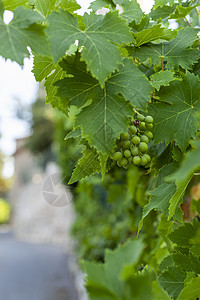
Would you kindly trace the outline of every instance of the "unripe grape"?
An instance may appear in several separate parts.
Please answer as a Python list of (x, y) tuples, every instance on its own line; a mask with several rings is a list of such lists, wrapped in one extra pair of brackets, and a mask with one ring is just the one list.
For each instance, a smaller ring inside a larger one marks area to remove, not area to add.
[(127, 158), (131, 157), (131, 153), (130, 150), (125, 150), (124, 152), (124, 156)]
[(126, 158), (122, 158), (120, 161), (120, 162), (122, 166), (126, 166), (128, 164), (128, 160)]
[(122, 167), (121, 162), (119, 161), (117, 161), (117, 165), (120, 167)]
[(136, 165), (140, 165), (141, 159), (139, 156), (134, 156), (133, 161), (134, 164)]
[(154, 119), (153, 121), (153, 117), (149, 116), (146, 116), (145, 118), (145, 122), (149, 124), (152, 123), (153, 123)]
[(145, 125), (147, 129), (152, 129), (153, 128), (153, 124), (151, 122), (150, 124), (146, 123)]
[(144, 153), (145, 152), (148, 150), (148, 146), (145, 142), (141, 142), (139, 145), (139, 150)]
[(141, 157), (145, 157), (147, 160), (147, 162), (150, 162), (151, 161), (151, 157), (147, 154), (145, 154)]
[(124, 134), (126, 133), (121, 133), (120, 136), (122, 140), (128, 140), (129, 138), (129, 137), (128, 133)]
[(128, 163), (127, 165), (123, 166), (124, 169), (128, 169), (129, 167)]
[(131, 150), (132, 155), (135, 156), (139, 154), (139, 151), (137, 147), (132, 147)]
[(146, 131), (145, 134), (149, 139), (153, 139), (153, 133), (150, 131)]
[(122, 156), (122, 153), (120, 152), (116, 152), (113, 157), (114, 160), (117, 161), (121, 160)]
[(132, 134), (136, 134), (137, 130), (136, 126), (130, 126), (129, 130)]
[(128, 162), (131, 164), (133, 161), (133, 157), (132, 156), (128, 158)]
[(131, 140), (132, 143), (136, 145), (138, 145), (140, 142), (140, 137), (136, 136), (134, 136)]
[(146, 166), (148, 162), (146, 158), (147, 157), (142, 156), (141, 159), (141, 164), (142, 166)]
[(126, 141), (123, 141), (122, 145), (123, 149), (129, 149), (130, 147), (130, 141), (128, 140), (124, 140)]
[(145, 118), (142, 114), (138, 114), (137, 117), (138, 120), (143, 121), (145, 120)]
[(140, 122), (139, 127), (141, 130), (145, 130), (146, 129), (145, 122)]
[(147, 136), (146, 135), (142, 135), (141, 137), (141, 141), (147, 143), (148, 145), (149, 140)]

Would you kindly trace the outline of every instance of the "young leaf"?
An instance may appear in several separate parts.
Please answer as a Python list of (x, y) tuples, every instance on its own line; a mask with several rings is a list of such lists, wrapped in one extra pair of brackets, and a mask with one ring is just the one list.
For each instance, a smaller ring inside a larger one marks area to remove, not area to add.
[(114, 7), (116, 6), (112, 0), (96, 0), (91, 3), (89, 8), (96, 12), (98, 10), (106, 6), (106, 7), (110, 7), (111, 6), (112, 8), (116, 8)]
[(35, 55), (34, 58), (34, 66), (32, 71), (34, 74), (36, 80), (40, 82), (48, 76), (55, 68), (55, 64), (53, 62), (52, 58), (47, 56)]
[(174, 31), (172, 31), (163, 27), (162, 28), (160, 24), (156, 25), (154, 25), (151, 27), (147, 29), (145, 29), (134, 34), (135, 42), (135, 47), (138, 47), (144, 44), (146, 44), (150, 42), (155, 41), (159, 39), (169, 40), (175, 38), (176, 34), (176, 32)]
[(172, 196), (175, 192), (176, 191), (176, 187), (174, 183), (170, 184), (164, 183), (155, 189), (149, 192), (149, 193), (151, 197), (149, 203), (143, 208), (143, 212), (141, 221), (140, 222), (138, 232), (142, 227), (144, 218), (148, 215), (150, 211), (154, 209), (157, 210), (161, 211), (167, 214), (168, 212), (169, 202)]
[(200, 153), (200, 141), (197, 141), (192, 144), (196, 147), (196, 149), (189, 152), (187, 154), (180, 167), (171, 175), (167, 177), (168, 182), (169, 181), (175, 181), (177, 188), (176, 192), (172, 197), (170, 201), (169, 214), (169, 218), (172, 217), (175, 212), (176, 207), (184, 194), (186, 188), (192, 177), (194, 172), (200, 168), (200, 159), (199, 161)]
[(71, 184), (80, 180), (93, 174), (99, 173), (101, 169), (99, 160), (99, 156), (97, 152), (94, 148), (86, 148), (83, 152), (83, 156), (79, 161), (74, 170), (71, 178), (69, 182), (69, 184)]
[(169, 18), (170, 14), (172, 14), (174, 11), (177, 5), (178, 4), (176, 4), (172, 5), (173, 6), (166, 5), (162, 7), (157, 7), (156, 9), (152, 9), (149, 15), (149, 17), (153, 19), (153, 20), (157, 20), (161, 18), (164, 20), (164, 19)]
[(75, 42), (75, 40), (79, 40), (79, 45), (84, 46), (82, 54), (82, 58), (87, 64), (88, 69), (89, 69), (94, 77), (98, 79), (101, 85), (103, 85), (105, 80), (107, 79), (111, 72), (113, 72), (121, 61), (120, 49), (114, 44), (120, 44), (132, 42), (132, 37), (128, 27), (122, 19), (118, 17), (117, 12), (110, 12), (104, 16), (92, 14), (91, 15), (85, 14), (83, 18), (83, 21), (86, 26), (84, 31), (79, 28), (77, 18), (66, 11), (61, 10), (58, 12), (54, 12), (48, 17), (49, 27), (47, 28), (47, 32), (50, 37), (51, 48), (55, 63), (66, 54), (65, 53), (69, 46)]
[(168, 2), (171, 6), (174, 2), (174, 0), (155, 0), (155, 3), (153, 8), (155, 9), (155, 8), (159, 7), (163, 7), (163, 6), (168, 4)]
[(8, 58), (17, 62), (22, 65), (25, 57), (29, 57), (29, 53), (26, 46), (30, 46), (33, 52), (37, 54), (45, 55), (49, 55), (49, 45), (45, 33), (43, 32), (44, 28), (42, 25), (36, 24), (44, 19), (37, 13), (31, 10), (25, 9), (22, 7), (18, 7), (15, 11), (13, 20), (9, 24), (5, 24), (2, 22), (0, 22), (0, 55), (7, 59)]
[(192, 64), (198, 61), (199, 55), (199, 50), (191, 48), (191, 47), (198, 38), (197, 35), (197, 29), (193, 28), (184, 28), (179, 30), (177, 37), (172, 40), (168, 42), (164, 42), (159, 44), (154, 44), (144, 45), (140, 47), (127, 47), (130, 54), (134, 57), (138, 57), (141, 61), (141, 62), (146, 60), (150, 57), (153, 64), (161, 64), (161, 59), (166, 61), (167, 63), (166, 67), (169, 69), (173, 69), (179, 66), (185, 69), (190, 69)]
[(160, 142), (165, 141), (166, 145), (167, 144), (174, 140), (181, 150), (185, 150), (191, 137), (194, 138), (198, 129), (199, 129), (196, 117), (196, 113), (200, 110), (200, 87), (198, 78), (191, 73), (187, 72), (185, 77), (184, 77), (183, 81), (175, 81), (171, 82), (169, 87), (162, 87), (158, 94), (162, 102), (151, 104), (149, 110), (150, 114), (154, 117), (154, 142)]
[(169, 86), (169, 83), (174, 80), (175, 80), (174, 76), (174, 72), (167, 70), (163, 71), (160, 71), (152, 75), (151, 74), (150, 80), (151, 78), (151, 82), (150, 82), (153, 87), (159, 91), (160, 87), (163, 86)]
[(184, 7), (180, 5), (178, 6), (177, 6), (174, 13), (170, 15), (170, 19), (177, 19), (186, 17), (186, 14), (187, 16), (190, 12), (191, 11), (196, 7), (198, 6), (198, 5), (186, 7)]
[(191, 300), (198, 299), (200, 294), (200, 276), (199, 276), (195, 278), (194, 278), (186, 284), (186, 285), (181, 292), (178, 298), (182, 300)]
[(18, 7), (21, 6), (25, 5), (28, 1), (29, 0), (3, 0), (4, 9), (6, 10), (13, 11)]
[(57, 0), (36, 0), (34, 1), (35, 7), (36, 9), (41, 12), (44, 17), (46, 17), (50, 14), (53, 9), (54, 11), (55, 6), (57, 2)]
[(80, 5), (75, 1), (77, 0), (61, 0), (59, 1), (57, 6), (62, 9), (65, 10), (69, 11), (68, 12), (72, 13), (78, 9), (80, 9)]

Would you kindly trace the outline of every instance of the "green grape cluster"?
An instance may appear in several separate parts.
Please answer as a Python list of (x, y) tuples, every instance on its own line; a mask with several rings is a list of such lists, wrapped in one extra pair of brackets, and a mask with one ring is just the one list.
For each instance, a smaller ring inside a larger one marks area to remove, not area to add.
[(145, 116), (135, 111), (135, 114), (131, 120), (130, 119), (130, 124), (128, 133), (122, 133), (119, 140), (117, 142), (117, 150), (112, 158), (117, 162), (118, 167), (123, 167), (126, 169), (132, 164), (139, 166), (148, 167), (151, 160), (151, 157), (147, 153), (149, 140), (153, 139), (153, 135), (151, 131), (153, 124), (153, 117), (149, 116)]

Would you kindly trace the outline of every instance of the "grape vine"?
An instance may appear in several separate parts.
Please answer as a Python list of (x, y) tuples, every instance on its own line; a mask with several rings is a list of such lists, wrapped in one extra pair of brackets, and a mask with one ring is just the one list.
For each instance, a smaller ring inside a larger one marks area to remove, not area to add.
[[(200, 298), (200, 242), (199, 238), (200, 226), (200, 180), (199, 176), (200, 164), (200, 59), (199, 40), (200, 22), (199, 18), (200, 10), (198, 0), (156, 0), (149, 14), (144, 13), (136, 0), (95, 0), (90, 4), (91, 13), (77, 16), (76, 10), (81, 7), (73, 0), (34, 0), (28, 1), (0, 0), (0, 55), (6, 59), (10, 59), (22, 65), (25, 57), (29, 57), (31, 51), (34, 58), (33, 74), (38, 82), (43, 81), (47, 93), (46, 101), (63, 113), (64, 118), (71, 118), (72, 127), (65, 140), (68, 144), (73, 138), (73, 145), (77, 144), (81, 152), (68, 184), (77, 183), (76, 206), (78, 217), (74, 231), (77, 238), (82, 244), (82, 256), (87, 259), (83, 264), (83, 268), (86, 273), (86, 286), (90, 300), (108, 300), (161, 299), (196, 300)], [(11, 10), (14, 14), (13, 20), (8, 24), (4, 24), (3, 17), (5, 10)], [(62, 169), (68, 168), (66, 162)]]

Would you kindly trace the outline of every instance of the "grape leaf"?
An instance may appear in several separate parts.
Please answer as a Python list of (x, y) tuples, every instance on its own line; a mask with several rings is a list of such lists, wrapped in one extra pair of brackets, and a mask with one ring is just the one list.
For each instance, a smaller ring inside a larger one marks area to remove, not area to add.
[(199, 220), (193, 219), (193, 223), (186, 223), (182, 226), (181, 226), (176, 229), (171, 233), (169, 235), (170, 240), (180, 246), (184, 247), (191, 248), (194, 243), (198, 244), (198, 246), (200, 245), (199, 238), (197, 243), (194, 241), (193, 240), (199, 231), (200, 229), (200, 222), (197, 221)]
[(44, 27), (37, 23), (43, 20), (42, 16), (32, 10), (26, 9), (22, 7), (18, 7), (15, 11), (13, 20), (7, 25), (0, 21), (0, 55), (7, 59), (8, 58), (17, 62), (22, 65), (25, 57), (29, 57), (30, 55), (27, 49), (27, 46), (30, 46), (33, 52), (37, 54), (45, 55), (49, 55), (49, 46), (48, 41), (44, 32), (43, 33)]
[(155, 41), (159, 39), (169, 40), (175, 38), (176, 34), (176, 32), (165, 28), (158, 24), (159, 25), (155, 25), (147, 29), (145, 29), (134, 34), (135, 42), (134, 41), (135, 47), (138, 47), (144, 44), (146, 44), (150, 42)]
[(79, 44), (84, 47), (82, 53), (82, 58), (87, 64), (88, 69), (89, 69), (94, 77), (97, 78), (102, 85), (112, 71), (116, 69), (121, 60), (120, 50), (118, 48), (115, 44), (131, 43), (132, 37), (128, 27), (122, 19), (118, 17), (117, 12), (110, 12), (104, 16), (92, 14), (84, 14), (83, 21), (86, 26), (85, 30), (81, 30), (78, 26), (78, 19), (66, 11), (61, 10), (58, 12), (54, 12), (48, 17), (49, 27), (47, 28), (47, 32), (50, 37), (51, 48), (55, 63), (66, 54), (65, 53), (69, 46), (75, 42), (75, 40), (79, 40)]
[(167, 70), (163, 71), (160, 71), (150, 76), (151, 81), (150, 82), (153, 87), (158, 90), (159, 90), (161, 86), (169, 86), (169, 83), (174, 80), (175, 80), (174, 76), (174, 72)]
[(186, 285), (181, 292), (178, 298), (182, 300), (191, 300), (198, 299), (200, 295), (200, 277), (195, 277), (197, 278), (194, 278), (186, 284)]
[[(149, 286), (149, 282), (146, 277), (134, 276), (131, 274), (132, 280), (130, 282), (124, 278), (126, 273), (124, 269), (127, 265), (131, 267), (136, 264), (144, 248), (144, 246), (141, 240), (135, 240), (129, 241), (123, 246), (119, 246), (116, 250), (112, 251), (106, 251), (105, 262), (104, 264), (100, 264), (89, 262), (83, 262), (83, 268), (87, 274), (86, 283), (86, 287), (92, 300), (101, 300), (105, 299), (109, 300), (122, 299), (151, 299), (151, 294), (148, 294), (148, 298), (141, 297), (140, 293), (145, 290), (144, 288), (145, 282)], [(133, 291), (130, 290), (132, 285)], [(121, 275), (123, 270), (123, 278)]]
[(69, 184), (73, 184), (73, 183), (78, 181), (93, 174), (99, 173), (101, 169), (100, 165), (99, 156), (97, 152), (94, 148), (85, 148), (83, 152), (83, 156), (79, 161), (74, 170), (71, 178), (70, 179)]
[(4, 9), (7, 10), (14, 11), (17, 7), (25, 5), (28, 1), (29, 0), (3, 0)]
[(186, 272), (182, 271), (180, 268), (176, 267), (170, 267), (169, 269), (162, 273), (159, 277), (159, 282), (164, 289), (165, 290), (166, 290), (171, 297), (177, 298), (184, 286), (184, 281), (186, 277)]
[(34, 74), (36, 80), (40, 82), (44, 79), (55, 69), (55, 65), (53, 62), (52, 58), (47, 56), (35, 55), (34, 58), (34, 66), (32, 71)]
[(71, 13), (77, 10), (78, 9), (80, 9), (80, 5), (75, 1), (77, 0), (60, 0), (58, 3), (58, 7), (64, 10), (66, 10)]
[(143, 11), (142, 11), (140, 6), (136, 0), (128, 1), (130, 0), (112, 0), (116, 3), (114, 4), (118, 4), (123, 8), (123, 12), (121, 13), (121, 17), (129, 23), (130, 23), (133, 21), (137, 22), (135, 23), (140, 23), (141, 19), (145, 16), (144, 15)]
[(184, 194), (186, 188), (192, 177), (194, 172), (200, 168), (200, 159), (199, 161), (200, 153), (200, 141), (196, 141), (196, 142), (192, 144), (196, 147), (196, 149), (188, 152), (180, 167), (171, 175), (167, 177), (168, 182), (169, 181), (175, 181), (177, 187), (177, 191), (176, 192), (172, 197), (170, 201), (169, 214), (169, 218), (172, 217), (175, 211), (177, 205), (179, 201)]
[(176, 191), (176, 187), (174, 183), (170, 184), (168, 183), (164, 183), (155, 189), (151, 191), (149, 191), (149, 193), (151, 197), (149, 203), (144, 206), (143, 211), (142, 218), (139, 225), (138, 231), (140, 231), (143, 225), (143, 221), (146, 216), (148, 215), (151, 210), (158, 210), (163, 212), (167, 214), (168, 212), (169, 202), (172, 196), (175, 192)]
[(174, 0), (155, 0), (155, 3), (153, 7), (154, 9), (158, 7), (163, 7), (163, 6), (168, 4), (168, 2), (171, 6), (174, 2)]
[(150, 105), (149, 111), (152, 116), (154, 116), (154, 120), (155, 122), (153, 131), (154, 133), (154, 139), (155, 143), (163, 141), (167, 144), (174, 140), (181, 150), (184, 151), (186, 148), (190, 139), (190, 138), (194, 138), (196, 133), (199, 128), (195, 114), (199, 112), (200, 106), (200, 87), (198, 78), (187, 71), (186, 75), (182, 81), (175, 81), (171, 82), (169, 87), (162, 87), (158, 94), (160, 98), (161, 102)]
[(71, 131), (65, 136), (64, 140), (67, 140), (71, 138), (77, 138), (81, 137), (82, 134), (80, 129), (78, 128), (76, 129), (75, 129)]
[(186, 15), (188, 15), (192, 9), (193, 10), (195, 7), (199, 6), (198, 5), (186, 7), (184, 7), (180, 5), (178, 6), (177, 6), (173, 14), (170, 15), (170, 19), (177, 19), (186, 17)]
[(68, 109), (67, 102), (64, 106), (62, 100), (58, 97), (57, 96), (57, 86), (54, 85), (54, 83), (63, 78), (67, 75), (59, 65), (54, 65), (54, 69), (51, 75), (50, 75), (46, 78), (44, 86), (45, 86), (47, 95), (47, 103), (49, 103), (54, 107), (56, 107), (61, 111), (66, 114), (68, 114)]
[(55, 6), (57, 2), (57, 0), (34, 0), (35, 8), (42, 13), (43, 16), (46, 17), (50, 14), (53, 9), (54, 11)]
[[(145, 107), (150, 96), (149, 92), (151, 91), (150, 84), (139, 69), (134, 64), (132, 60), (128, 59), (123, 60), (124, 65), (120, 66), (119, 71), (115, 73), (106, 81), (104, 90), (101, 87), (97, 80), (93, 78), (89, 72), (86, 69), (85, 63), (79, 61), (80, 54), (77, 54), (76, 57), (69, 57), (61, 62), (60, 64), (67, 73), (74, 76), (70, 78), (67, 77), (55, 84), (58, 86), (58, 96), (60, 96), (63, 102), (65, 108), (67, 103), (81, 107), (85, 105), (88, 100), (92, 99), (92, 103), (84, 108), (79, 114), (76, 119), (76, 126), (82, 126), (84, 137), (86, 137), (92, 145), (96, 147), (98, 151), (111, 155), (114, 148), (114, 140), (119, 137), (121, 132), (125, 132), (128, 127), (128, 116), (132, 116), (132, 111), (127, 101), (126, 101), (118, 94), (120, 93), (135, 106), (142, 108)], [(142, 95), (139, 86), (143, 91)], [(87, 119), (89, 115), (91, 119)]]
[(197, 38), (197, 29), (193, 28), (188, 28), (188, 27), (179, 30), (177, 37), (170, 41), (157, 44), (149, 43), (151, 44), (144, 45), (140, 47), (127, 47), (130, 54), (134, 57), (138, 57), (141, 61), (145, 61), (150, 57), (153, 64), (161, 64), (161, 59), (166, 61), (166, 66), (168, 69), (172, 69), (176, 68), (180, 66), (185, 69), (190, 69), (191, 65), (198, 61), (199, 55), (199, 50), (191, 48), (191, 47)]
[(89, 8), (96, 12), (98, 10), (104, 7), (108, 7), (112, 6), (110, 7), (115, 8), (115, 6), (116, 6), (112, 0), (96, 0), (91, 3)]
[(153, 20), (157, 20), (161, 18), (164, 20), (164, 19), (169, 18), (169, 17), (174, 11), (177, 5), (178, 4), (175, 4), (171, 6), (167, 5), (164, 5), (166, 6), (160, 7), (160, 6), (155, 9), (152, 9), (149, 15), (149, 17), (153, 19)]

